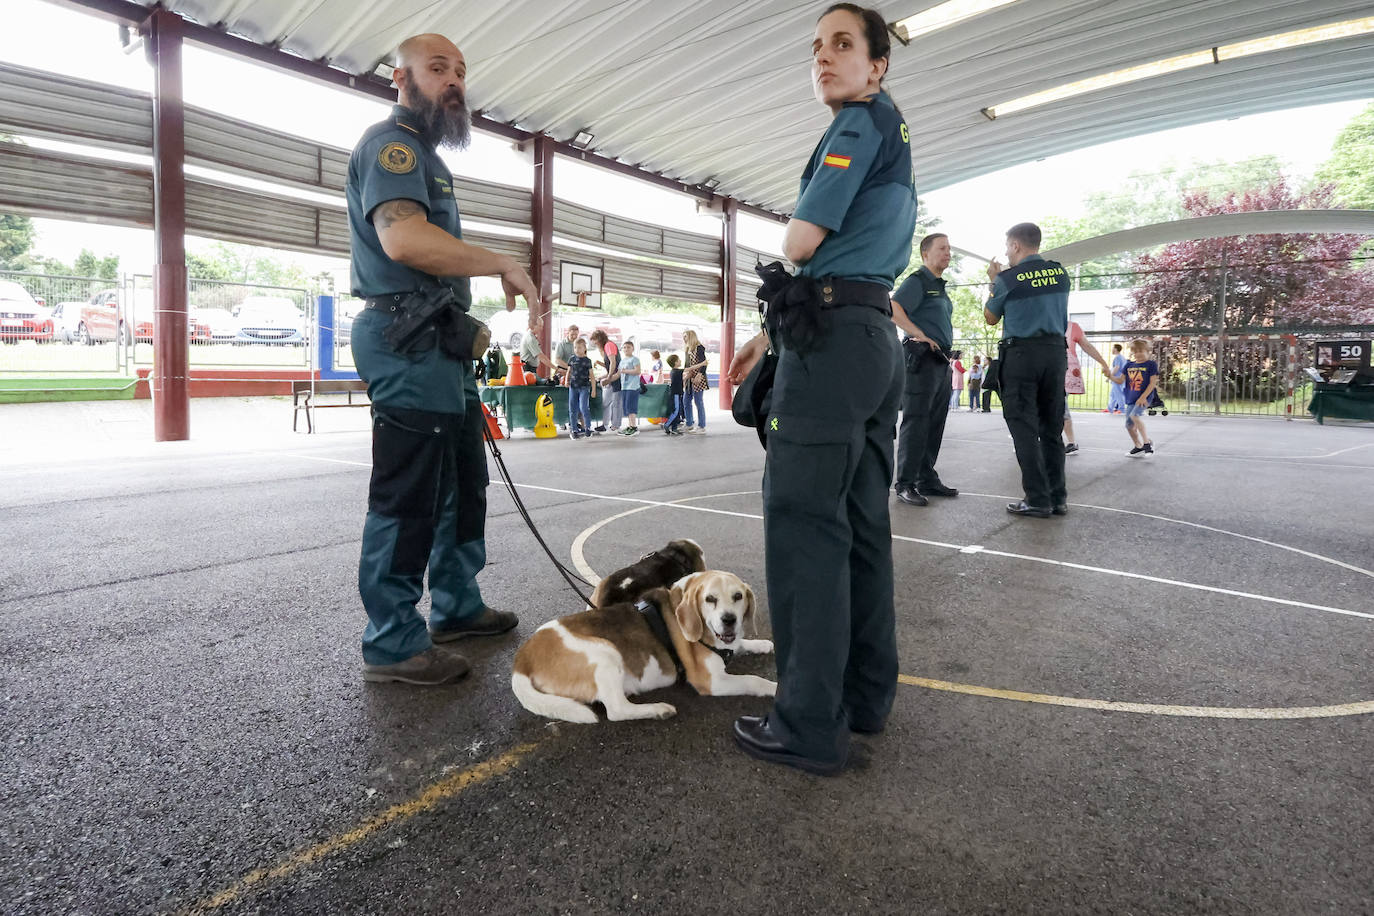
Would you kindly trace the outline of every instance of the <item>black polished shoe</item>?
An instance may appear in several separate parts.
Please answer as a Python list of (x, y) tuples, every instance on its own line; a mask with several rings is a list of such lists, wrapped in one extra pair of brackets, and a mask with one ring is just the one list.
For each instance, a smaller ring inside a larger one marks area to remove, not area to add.
[(845, 760), (831, 763), (810, 758), (791, 751), (784, 747), (771, 731), (767, 717), (751, 716), (741, 716), (733, 724), (733, 735), (737, 744), (746, 754), (759, 760), (786, 765), (818, 775), (836, 775), (844, 768)]
[(932, 485), (918, 485), (918, 490), (923, 496), (958, 497), (958, 490), (947, 486), (942, 483), (938, 482)]
[(1050, 508), (1036, 507), (1030, 506), (1023, 500), (1017, 503), (1009, 503), (1006, 508), (1008, 513), (1020, 516), (1039, 518), (1049, 518), (1053, 512)]
[(1069, 509), (1067, 503), (1054, 504), (1051, 511), (1054, 516), (1065, 516), (1069, 514)]
[(920, 506), (924, 506), (928, 505), (928, 499), (919, 492), (913, 486), (903, 486), (896, 489), (896, 495), (899, 500), (909, 505)]

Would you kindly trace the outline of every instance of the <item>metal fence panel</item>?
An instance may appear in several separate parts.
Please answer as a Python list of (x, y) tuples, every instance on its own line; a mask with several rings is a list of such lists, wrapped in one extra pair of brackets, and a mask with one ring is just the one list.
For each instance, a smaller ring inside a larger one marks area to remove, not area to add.
[[(1182, 334), (1167, 332), (1085, 332), (1085, 339), (1111, 364), (1114, 344), (1122, 345), (1122, 355), (1129, 359), (1130, 340), (1139, 336), (1151, 342), (1151, 357), (1159, 364), (1160, 376), (1158, 391), (1169, 412), (1182, 415), (1305, 418), (1311, 383), (1302, 371), (1312, 365), (1313, 342), (1337, 336), (1374, 337), (1374, 326), (1339, 329), (1305, 329), (1301, 331), (1228, 335)], [(1104, 376), (1094, 360), (1081, 349), (1078, 354), (1086, 393), (1067, 397), (1071, 410), (1107, 411), (1113, 384)], [(997, 357), (996, 338), (966, 337), (953, 342), (967, 369), (974, 355)]]

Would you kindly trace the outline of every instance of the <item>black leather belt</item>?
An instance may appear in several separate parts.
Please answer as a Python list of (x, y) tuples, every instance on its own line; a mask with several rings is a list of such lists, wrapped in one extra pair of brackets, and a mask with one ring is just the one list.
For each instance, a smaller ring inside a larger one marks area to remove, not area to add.
[(828, 309), (850, 306), (860, 306), (873, 308), (891, 317), (891, 290), (882, 284), (865, 281), (858, 281), (827, 277), (819, 281), (822, 307)]
[(1042, 334), (1023, 337), (1004, 338), (999, 342), (999, 346), (1005, 348), (1034, 345), (1044, 346), (1055, 345), (1064, 345), (1065, 338), (1063, 334), (1057, 334), (1053, 332), (1049, 332)]
[(378, 296), (364, 298), (364, 308), (382, 311), (393, 311), (403, 302), (412, 296), (415, 292), (405, 292), (403, 293), (385, 294)]

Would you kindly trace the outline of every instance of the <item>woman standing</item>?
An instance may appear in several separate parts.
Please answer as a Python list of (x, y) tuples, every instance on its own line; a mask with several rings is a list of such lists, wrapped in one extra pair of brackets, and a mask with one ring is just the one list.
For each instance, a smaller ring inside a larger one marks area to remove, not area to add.
[[(815, 96), (834, 116), (803, 174), (794, 215), (786, 227), (782, 250), (806, 278), (816, 281), (821, 330), (813, 343), (799, 347), (774, 339), (779, 358), (767, 424), (767, 454), (763, 485), (766, 577), (779, 680), (775, 703), (768, 717), (740, 717), (733, 726), (736, 742), (750, 756), (824, 774), (836, 773), (845, 765), (851, 731), (875, 734), (883, 729), (895, 695), (897, 669), (888, 493), (893, 476), (893, 438), (903, 383), (902, 361), (890, 318), (890, 294), (896, 276), (908, 265), (915, 226), (916, 203), (907, 124), (881, 84), (889, 65), (890, 42), (882, 15), (851, 4), (835, 4), (816, 23), (810, 74)], [(741, 382), (768, 345), (762, 333), (738, 351), (730, 378)]]
[[(701, 343), (695, 331), (688, 329), (683, 334), (684, 346), (685, 416), (687, 432), (705, 432), (706, 424), (704, 405), (704, 396), (708, 388), (706, 348)], [(694, 426), (693, 405), (696, 409)]]

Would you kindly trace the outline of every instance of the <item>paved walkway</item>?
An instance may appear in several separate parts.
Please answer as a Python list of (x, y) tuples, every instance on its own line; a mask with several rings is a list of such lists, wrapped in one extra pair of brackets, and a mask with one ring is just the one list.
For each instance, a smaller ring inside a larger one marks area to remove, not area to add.
[[(154, 444), (146, 403), (0, 407), (0, 621), (0, 875), (5, 913), (916, 913), (1361, 913), (1374, 911), (1374, 795), (1368, 788), (1374, 749), (1374, 435), (1368, 427), (1170, 417), (1150, 425), (1159, 455), (1129, 460), (1119, 419), (1077, 417), (1082, 451), (1069, 459), (1071, 516), (1038, 522), (1004, 514), (1018, 480), (1005, 428), (997, 414), (952, 416), (939, 468), (962, 495), (919, 510), (893, 503), (902, 683), (887, 734), (856, 741), (850, 769), (828, 781), (756, 763), (735, 751), (727, 732), (734, 716), (766, 710), (756, 698), (699, 698), (682, 686), (660, 692), (679, 712), (667, 722), (559, 725), (526, 714), (509, 692), (511, 655), (538, 623), (578, 607), (497, 485), (492, 487), (485, 597), (522, 615), (517, 633), (467, 646), (475, 671), (463, 684), (434, 690), (362, 683), (355, 571), (369, 465), (366, 411), (324, 411), (319, 435), (291, 434), (289, 401), (195, 402), (191, 442)], [(680, 535), (700, 540), (712, 562), (751, 581), (766, 608), (759, 518), (762, 454), (752, 433), (713, 416), (706, 436), (504, 441), (501, 449), (542, 532), (563, 560), (594, 577)], [(772, 660), (743, 658), (731, 669), (771, 676)]]

